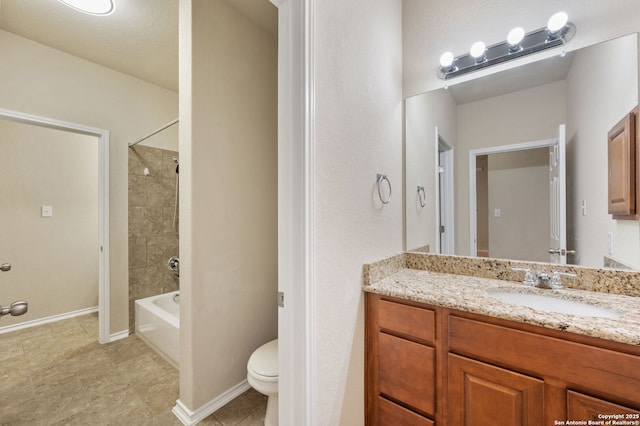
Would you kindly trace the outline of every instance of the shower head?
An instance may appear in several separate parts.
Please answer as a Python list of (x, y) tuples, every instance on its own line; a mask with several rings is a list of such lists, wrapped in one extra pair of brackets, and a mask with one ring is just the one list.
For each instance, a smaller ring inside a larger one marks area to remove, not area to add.
[(179, 172), (179, 158), (174, 156), (173, 158), (172, 156), (172, 159), (176, 165), (176, 174), (180, 173)]

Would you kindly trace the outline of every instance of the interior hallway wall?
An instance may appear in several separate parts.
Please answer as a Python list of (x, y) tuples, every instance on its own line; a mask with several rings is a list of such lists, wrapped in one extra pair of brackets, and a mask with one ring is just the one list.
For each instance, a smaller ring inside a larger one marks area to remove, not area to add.
[(262, 344), (277, 337), (277, 40), (222, 0), (181, 0), (180, 7), (180, 172), (181, 323), (180, 402), (195, 411), (245, 380), (247, 362), (252, 352)]
[(111, 334), (128, 330), (128, 204), (127, 197), (128, 175), (128, 144), (175, 118), (178, 113), (178, 94), (173, 92), (4, 31), (0, 31), (0, 94), (0, 108), (8, 109), (103, 129), (110, 130), (109, 173), (109, 223), (111, 300), (110, 325)]
[[(4, 306), (16, 300), (25, 300), (30, 304), (27, 314), (18, 317), (4, 316), (0, 323), (2, 327), (76, 311), (96, 308), (98, 304), (98, 267), (99, 263), (98, 218), (98, 137), (91, 136), (12, 121), (0, 119), (0, 213), (2, 232), (0, 239), (0, 263), (11, 262), (12, 270), (0, 274), (0, 302)], [(40, 208), (44, 205), (52, 207), (52, 217), (42, 217)]]
[[(540, 148), (528, 150), (488, 155), (488, 201), (487, 214), (489, 225), (489, 256), (493, 258), (549, 262), (550, 210), (549, 177), (549, 148)], [(500, 217), (495, 216), (495, 209), (500, 209)]]

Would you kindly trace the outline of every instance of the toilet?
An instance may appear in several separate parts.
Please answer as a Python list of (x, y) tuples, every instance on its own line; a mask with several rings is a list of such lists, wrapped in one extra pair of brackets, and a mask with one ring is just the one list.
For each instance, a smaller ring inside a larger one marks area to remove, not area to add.
[(265, 426), (278, 426), (278, 340), (276, 339), (261, 346), (254, 351), (247, 364), (247, 379), (249, 384), (257, 391), (268, 397), (267, 407), (264, 422)]

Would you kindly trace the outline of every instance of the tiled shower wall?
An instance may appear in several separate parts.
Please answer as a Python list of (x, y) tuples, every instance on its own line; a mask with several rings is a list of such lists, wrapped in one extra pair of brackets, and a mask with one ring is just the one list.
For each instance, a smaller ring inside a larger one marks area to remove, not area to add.
[[(129, 331), (134, 332), (134, 300), (179, 289), (178, 281), (167, 267), (167, 263), (170, 257), (179, 255), (178, 233), (174, 227), (173, 220), (176, 196), (176, 162), (172, 159), (178, 157), (178, 152), (137, 145), (129, 150), (128, 202), (129, 270)], [(144, 175), (147, 168), (148, 174)]]

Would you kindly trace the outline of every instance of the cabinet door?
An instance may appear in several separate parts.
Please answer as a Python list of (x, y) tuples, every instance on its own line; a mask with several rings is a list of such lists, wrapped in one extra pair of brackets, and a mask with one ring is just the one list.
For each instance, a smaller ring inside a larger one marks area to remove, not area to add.
[(632, 420), (636, 421), (640, 420), (640, 412), (627, 407), (621, 406), (608, 401), (596, 398), (572, 391), (567, 391), (567, 412), (569, 420), (603, 420), (602, 415), (619, 415), (623, 416), (618, 420)]
[(610, 130), (608, 136), (608, 212), (614, 215), (614, 219), (636, 214), (636, 202), (635, 198), (636, 194), (635, 181), (636, 177), (635, 150), (635, 117), (632, 112), (625, 117)]
[(383, 333), (379, 333), (379, 367), (378, 376), (380, 393), (390, 399), (406, 404), (427, 415), (433, 415), (435, 404), (435, 357), (433, 348)]
[(449, 362), (448, 403), (448, 418), (451, 426), (478, 426), (482, 425), (501, 426), (538, 426), (543, 424), (544, 407), (543, 398), (544, 385), (543, 381), (477, 361), (451, 354), (447, 357)]

